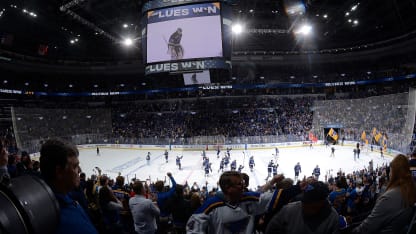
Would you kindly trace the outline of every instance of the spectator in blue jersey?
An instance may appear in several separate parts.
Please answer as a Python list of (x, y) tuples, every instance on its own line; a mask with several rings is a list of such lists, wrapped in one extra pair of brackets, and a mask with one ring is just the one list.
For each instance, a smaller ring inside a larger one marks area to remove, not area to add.
[(299, 186), (284, 190), (277, 189), (272, 192), (267, 192), (274, 184), (285, 178), (281, 175), (277, 175), (263, 187), (264, 193), (248, 192), (244, 192), (245, 183), (240, 172), (235, 171), (226, 171), (220, 176), (219, 183), (222, 192), (213, 197), (209, 198), (190, 218), (187, 223), (187, 234), (198, 233), (220, 233), (224, 234), (239, 233), (253, 233), (256, 217), (257, 216), (282, 206), (292, 197), (301, 192)]
[(167, 201), (175, 195), (176, 187), (176, 182), (170, 172), (168, 172), (167, 175), (171, 181), (171, 188), (167, 191), (165, 191), (164, 181), (158, 181), (155, 183), (155, 187), (157, 194), (157, 204), (160, 210), (160, 216), (158, 228), (158, 233), (166, 233), (167, 231), (170, 213), (167, 205)]
[(96, 234), (97, 231), (91, 222), (88, 216), (79, 204), (72, 199), (68, 194), (74, 189), (79, 186), (80, 181), (79, 172), (79, 162), (78, 157), (79, 153), (76, 147), (71, 143), (56, 139), (52, 139), (45, 142), (42, 146), (40, 152), (40, 164), (41, 174), (45, 181), (51, 188), (55, 195), (60, 207), (60, 221), (56, 233), (63, 234), (83, 233), (84, 234)]

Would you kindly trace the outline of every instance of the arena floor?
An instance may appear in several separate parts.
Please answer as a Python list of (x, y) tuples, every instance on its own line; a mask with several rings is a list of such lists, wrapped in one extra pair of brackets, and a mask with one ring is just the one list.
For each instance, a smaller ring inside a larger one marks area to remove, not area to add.
[[(213, 172), (206, 178), (202, 166), (202, 162), (201, 151), (169, 151), (169, 160), (166, 164), (163, 150), (114, 149), (106, 148), (100, 148), (100, 156), (97, 156), (96, 149), (80, 149), (80, 165), (83, 171), (89, 176), (96, 173), (95, 167), (101, 168), (103, 173), (114, 179), (120, 173), (129, 180), (135, 177), (141, 180), (145, 180), (149, 179), (153, 182), (165, 178), (167, 172), (171, 172), (175, 178), (176, 182), (182, 184), (186, 181), (191, 185), (196, 182), (200, 185), (207, 183), (209, 189), (216, 185), (221, 172), (218, 172), (220, 160), (216, 156), (216, 151), (206, 151), (212, 165)], [(390, 162), (393, 156), (387, 155), (382, 159), (379, 152), (369, 152), (366, 150), (362, 150), (359, 160), (354, 161), (353, 150), (352, 146), (335, 145), (335, 157), (330, 157), (331, 149), (320, 145), (312, 148), (308, 146), (293, 148), (279, 148), (278, 165), (278, 173), (282, 173), (287, 177), (294, 178), (294, 165), (299, 161), (302, 168), (301, 179), (305, 175), (309, 177), (317, 164), (321, 169), (321, 175), (320, 180), (324, 180), (325, 174), (329, 172), (334, 175), (341, 169), (345, 172), (367, 168), (370, 160), (374, 161), (374, 167)], [(230, 150), (231, 160), (237, 160), (237, 168), (241, 163), (245, 166), (242, 171), (247, 173), (250, 177), (250, 184), (249, 188), (255, 189), (258, 185), (263, 185), (267, 176), (267, 165), (270, 160), (275, 160), (274, 149), (264, 150), (265, 149), (258, 149), (254, 150), (248, 150), (244, 154), (242, 150)], [(248, 166), (249, 155), (253, 155), (255, 162), (255, 168), (252, 173)], [(177, 155), (183, 155), (182, 164), (182, 171), (177, 168), (175, 161)], [(148, 165), (145, 159), (147, 152), (151, 152), (151, 159)], [(223, 156), (225, 151), (222, 151), (220, 155)]]

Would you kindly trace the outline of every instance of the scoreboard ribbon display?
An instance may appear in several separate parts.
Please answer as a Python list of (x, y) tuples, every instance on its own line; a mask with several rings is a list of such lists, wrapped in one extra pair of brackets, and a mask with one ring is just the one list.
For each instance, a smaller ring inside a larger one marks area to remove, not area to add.
[(231, 69), (231, 62), (218, 59), (219, 60), (205, 60), (191, 61), (175, 62), (171, 62), (155, 64), (146, 66), (145, 70), (145, 74), (147, 75), (155, 73), (169, 72), (188, 71), (202, 70), (213, 69)]
[(188, 5), (169, 8), (165, 9), (161, 9), (147, 12), (148, 24), (179, 19), (199, 17), (209, 16), (220, 15), (220, 5), (219, 1), (214, 3), (209, 3), (192, 5)]

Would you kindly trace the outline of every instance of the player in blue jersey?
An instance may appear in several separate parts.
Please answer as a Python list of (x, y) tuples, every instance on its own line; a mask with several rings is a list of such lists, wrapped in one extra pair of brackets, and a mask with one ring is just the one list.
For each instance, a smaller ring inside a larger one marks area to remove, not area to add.
[(303, 172), (301, 170), (301, 166), (299, 162), (295, 165), (294, 169), (295, 175), (295, 181), (297, 181), (299, 176), (299, 173)]
[(320, 171), (320, 169), (318, 165), (316, 165), (316, 166), (313, 170), (313, 174), (312, 172), (313, 175), (316, 179), (317, 180), (319, 181)]
[(252, 155), (249, 159), (249, 165), (250, 171), (253, 171), (255, 165), (254, 158)]
[(177, 165), (179, 170), (183, 169), (181, 167), (181, 159), (184, 157), (182, 156), (177, 156), (176, 159), (176, 165)]

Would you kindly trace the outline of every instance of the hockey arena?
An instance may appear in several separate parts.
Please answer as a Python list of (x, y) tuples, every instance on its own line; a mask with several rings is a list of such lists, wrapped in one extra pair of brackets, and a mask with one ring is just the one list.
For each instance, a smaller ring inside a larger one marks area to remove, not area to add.
[[(117, 177), (119, 173), (127, 179), (137, 179), (151, 183), (160, 180), (165, 180), (167, 186), (171, 182), (166, 179), (166, 173), (171, 171), (177, 183), (191, 185), (195, 182), (201, 187), (207, 185), (208, 189), (218, 188), (217, 182), (222, 171), (219, 170), (221, 158), (226, 154), (225, 147), (220, 153), (220, 158), (217, 157), (217, 151), (213, 150), (206, 151), (206, 155), (210, 160), (212, 170), (206, 177), (203, 164), (202, 150), (192, 151), (168, 150), (168, 163), (165, 159), (164, 150), (127, 149), (101, 147), (99, 156), (95, 147), (88, 149), (80, 147), (80, 166), (87, 176), (98, 173), (96, 167), (100, 168), (103, 174), (107, 174), (111, 178)], [(373, 160), (373, 169), (386, 165), (392, 160), (392, 154), (387, 153), (382, 157), (379, 150), (372, 151), (366, 147), (355, 161), (353, 151), (356, 145), (351, 143), (343, 145), (327, 146), (319, 144), (313, 144), (312, 149), (309, 145), (293, 147), (279, 147), (279, 155), (275, 157), (275, 148), (268, 149), (240, 150), (230, 150), (231, 161), (236, 159), (237, 167), (244, 165), (242, 171), (250, 176), (249, 188), (255, 191), (260, 186), (267, 182), (268, 172), (268, 165), (271, 160), (278, 164), (277, 173), (282, 174), (286, 177), (294, 179), (294, 166), (299, 162), (302, 170), (298, 178), (312, 176), (313, 169), (318, 165), (321, 170), (320, 180), (326, 181), (329, 177), (336, 177), (339, 171), (348, 174), (365, 169), (369, 171), (369, 163)], [(249, 156), (254, 157), (255, 165), (253, 172), (249, 168)], [(183, 156), (181, 162), (182, 170), (178, 168), (175, 161), (177, 156)], [(149, 151), (151, 155), (150, 163), (145, 159)], [(331, 157), (331, 147), (335, 148), (335, 156)], [(223, 171), (230, 170), (229, 164)]]

